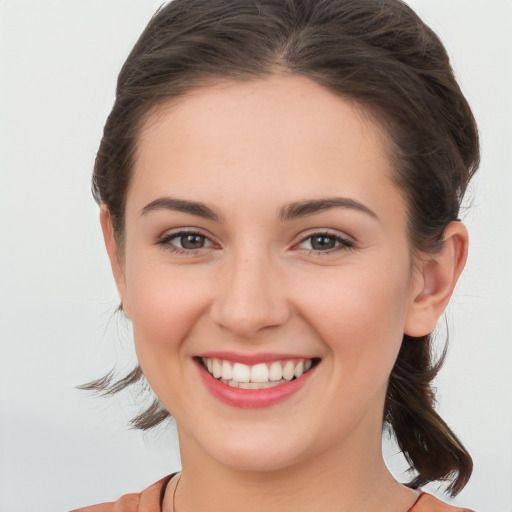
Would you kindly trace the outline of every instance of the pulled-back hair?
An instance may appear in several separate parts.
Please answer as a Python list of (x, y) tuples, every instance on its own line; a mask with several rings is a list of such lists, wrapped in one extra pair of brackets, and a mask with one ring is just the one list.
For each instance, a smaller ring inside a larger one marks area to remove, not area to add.
[[(247, 81), (282, 73), (307, 77), (343, 98), (353, 101), (384, 127), (390, 139), (389, 155), (394, 169), (393, 179), (402, 191), (408, 206), (408, 236), (413, 250), (434, 254), (441, 247), (445, 227), (458, 217), (462, 197), (479, 161), (478, 134), (472, 113), (454, 77), (446, 51), (439, 39), (406, 4), (399, 0), (173, 0), (155, 14), (128, 57), (119, 75), (115, 103), (106, 124), (94, 167), (93, 194), (98, 202), (107, 206), (111, 216), (119, 252), (123, 250), (125, 204), (140, 127), (155, 108), (196, 88), (224, 80)], [(471, 475), (472, 461), (466, 449), (434, 409), (435, 398), (431, 383), (441, 367), (444, 356), (436, 360), (433, 356), (431, 335), (415, 338), (404, 335), (402, 346), (390, 377), (383, 422), (394, 434), (398, 444), (416, 475), (411, 483), (415, 486), (436, 480), (450, 480), (449, 491), (454, 495), (463, 488)], [(112, 394), (144, 378), (138, 365), (129, 375), (117, 382), (111, 374), (83, 387)], [(156, 400), (151, 407), (132, 421), (135, 427), (148, 429), (163, 421), (169, 414)]]

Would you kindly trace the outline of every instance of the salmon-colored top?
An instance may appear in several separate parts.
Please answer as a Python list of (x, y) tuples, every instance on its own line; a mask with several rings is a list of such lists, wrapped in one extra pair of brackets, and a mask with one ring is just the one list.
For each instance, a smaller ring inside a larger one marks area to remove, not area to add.
[[(71, 512), (162, 512), (162, 503), (166, 487), (169, 482), (174, 475), (174, 473), (160, 480), (143, 491), (144, 492), (125, 495), (115, 502), (111, 503), (106, 503), (78, 509)], [(473, 512), (468, 509), (458, 508), (444, 503), (428, 493), (421, 492), (416, 502), (408, 512)]]

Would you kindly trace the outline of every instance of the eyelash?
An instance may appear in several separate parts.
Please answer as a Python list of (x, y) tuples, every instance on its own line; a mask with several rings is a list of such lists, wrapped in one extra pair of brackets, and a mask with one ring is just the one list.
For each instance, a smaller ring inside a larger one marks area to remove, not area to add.
[[(202, 249), (206, 247), (214, 246), (215, 244), (205, 235), (199, 232), (195, 231), (182, 230), (165, 236), (157, 241), (157, 244), (163, 246), (167, 250), (176, 254), (191, 255), (195, 254)], [(194, 249), (188, 249), (181, 247), (179, 247), (171, 243), (174, 240), (182, 238), (187, 236), (191, 237), (195, 236), (200, 237), (204, 240), (204, 242), (208, 241), (210, 243), (208, 245), (200, 248)]]
[(321, 255), (330, 254), (342, 250), (348, 250), (353, 249), (355, 245), (354, 242), (347, 238), (345, 238), (330, 232), (315, 232), (309, 234), (301, 239), (301, 241), (296, 245), (299, 246), (308, 240), (311, 240), (321, 238), (326, 238), (332, 240), (337, 244), (332, 248), (325, 250), (313, 249), (315, 248), (308, 249), (304, 249), (310, 254), (316, 254)]
[[(183, 230), (165, 236), (157, 241), (157, 244), (162, 246), (167, 250), (176, 254), (189, 255), (193, 255), (202, 249), (216, 245), (206, 236), (200, 232), (194, 231)], [(294, 247), (298, 247), (308, 240), (312, 240), (316, 238), (324, 238), (332, 240), (337, 244), (332, 248), (325, 250), (313, 249), (305, 249), (309, 254), (326, 255), (342, 250), (349, 250), (354, 248), (354, 242), (348, 239), (329, 232), (315, 232), (303, 237)], [(185, 237), (194, 237), (194, 236), (202, 238), (204, 243), (209, 244), (196, 249), (188, 249), (174, 245), (171, 241)]]

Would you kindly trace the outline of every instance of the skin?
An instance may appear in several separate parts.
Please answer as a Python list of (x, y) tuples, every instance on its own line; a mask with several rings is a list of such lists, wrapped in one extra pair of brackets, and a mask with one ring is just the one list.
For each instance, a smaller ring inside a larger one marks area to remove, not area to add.
[[(403, 195), (391, 180), (392, 170), (385, 151), (387, 139), (378, 124), (352, 105), (304, 77), (273, 76), (268, 79), (242, 83), (230, 82), (202, 88), (153, 112), (142, 129), (126, 206), (126, 229), (123, 253), (117, 251), (107, 208), (102, 207), (101, 218), (106, 244), (126, 315), (132, 320), (138, 359), (150, 385), (177, 422), (183, 466), (176, 502), (177, 511), (318, 511), (333, 510), (406, 512), (418, 494), (396, 482), (385, 467), (381, 451), (382, 416), (388, 378), (405, 332), (416, 337), (431, 332), (448, 301), (465, 262), (468, 236), (462, 223), (452, 223), (446, 228), (444, 248), (436, 254), (414, 256), (406, 234), (407, 212)], [(256, 409), (234, 407), (216, 400), (201, 382), (194, 357), (211, 349), (247, 354), (282, 353), (322, 358), (308, 382), (294, 395), (271, 407)], [(373, 212), (345, 206), (327, 208), (308, 215), (285, 219), (278, 216), (291, 202), (346, 197)], [(162, 197), (201, 202), (216, 214), (216, 219), (163, 207), (143, 208)], [(204, 247), (194, 250), (182, 249), (180, 237), (168, 238), (184, 228), (204, 236)], [(350, 247), (329, 237), (334, 248), (313, 250), (311, 236), (317, 232), (349, 241)], [(175, 480), (166, 492), (164, 511), (171, 511)]]

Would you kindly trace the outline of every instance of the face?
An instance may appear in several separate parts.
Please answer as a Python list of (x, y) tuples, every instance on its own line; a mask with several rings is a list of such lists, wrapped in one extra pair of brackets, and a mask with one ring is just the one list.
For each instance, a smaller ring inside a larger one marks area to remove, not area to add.
[(414, 309), (419, 290), (406, 233), (407, 215), (404, 199), (390, 178), (392, 171), (385, 149), (386, 139), (377, 126), (352, 105), (305, 78), (276, 76), (266, 80), (216, 85), (200, 89), (151, 115), (141, 132), (131, 185), (127, 196), (125, 246), (116, 278), (126, 314), (132, 320), (138, 358), (150, 385), (177, 422), (184, 457), (192, 453), (227, 466), (255, 470), (285, 468), (325, 453), (380, 445), (383, 407), (388, 378)]

